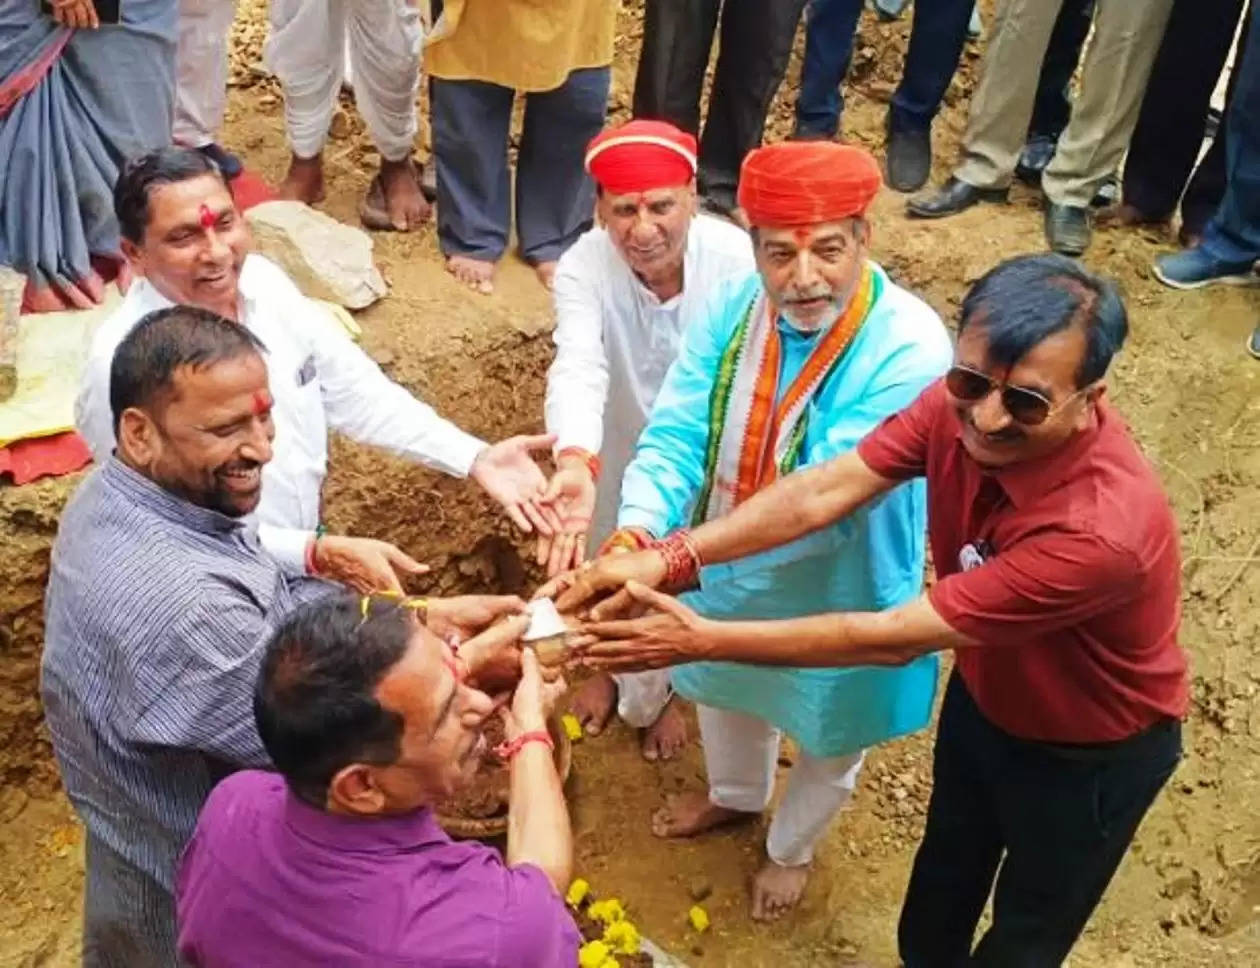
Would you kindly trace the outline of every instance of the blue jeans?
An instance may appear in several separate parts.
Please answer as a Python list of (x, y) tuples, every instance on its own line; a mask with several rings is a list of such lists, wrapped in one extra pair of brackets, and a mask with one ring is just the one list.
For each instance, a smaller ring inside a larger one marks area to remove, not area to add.
[[(1241, 54), (1225, 124), (1226, 189), (1221, 204), (1204, 232), (1202, 247), (1210, 256), (1225, 262), (1239, 264), (1260, 259), (1260, 26), (1252, 22)], [(1255, 17), (1254, 5), (1247, 16)]]
[[(900, 84), (892, 100), (889, 123), (894, 130), (928, 130), (957, 67), (965, 41), (974, 0), (919, 0), (914, 6), (910, 44)], [(841, 88), (850, 64), (855, 31), (863, 0), (811, 0), (807, 12), (806, 49), (796, 113), (796, 134), (832, 136), (837, 132), (843, 107)]]

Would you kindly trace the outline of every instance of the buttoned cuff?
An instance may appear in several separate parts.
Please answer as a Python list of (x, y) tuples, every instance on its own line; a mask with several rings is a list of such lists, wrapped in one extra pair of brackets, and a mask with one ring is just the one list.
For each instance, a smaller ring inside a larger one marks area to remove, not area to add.
[(288, 574), (305, 575), (305, 551), (308, 543), (315, 538), (315, 533), (298, 529), (283, 528), (270, 525), (260, 525), (258, 529), (259, 541), (263, 548), (282, 568)]

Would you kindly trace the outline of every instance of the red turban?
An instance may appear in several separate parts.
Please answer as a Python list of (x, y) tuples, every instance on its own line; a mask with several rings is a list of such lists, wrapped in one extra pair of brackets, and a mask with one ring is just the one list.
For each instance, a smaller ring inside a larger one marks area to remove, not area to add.
[(636, 193), (654, 189), (686, 185), (695, 177), (697, 162), (697, 143), (695, 137), (666, 122), (645, 120), (634, 120), (620, 126), (604, 130), (590, 142), (585, 157), (586, 169), (604, 190), (614, 194)]
[(738, 202), (752, 225), (770, 228), (802, 226), (863, 215), (881, 186), (879, 165), (868, 152), (856, 146), (820, 141), (791, 141), (761, 147), (749, 152), (742, 165), (738, 190)]

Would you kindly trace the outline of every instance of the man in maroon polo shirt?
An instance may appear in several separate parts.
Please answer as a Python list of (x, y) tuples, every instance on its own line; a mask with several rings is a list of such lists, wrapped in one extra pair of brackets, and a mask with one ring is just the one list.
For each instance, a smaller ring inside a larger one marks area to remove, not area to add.
[[(789, 475), (721, 519), (669, 537), (657, 549), (609, 558), (559, 580), (562, 610), (612, 592), (593, 612), (582, 649), (584, 664), (612, 670), (652, 668), (700, 659), (811, 666), (902, 663), (928, 651), (952, 648), (957, 658), (938, 722), (932, 799), (899, 924), (900, 953), (907, 968), (969, 964), (1037, 967), (1061, 964), (1093, 911), (1147, 809), (1176, 766), (1187, 697), (1186, 659), (1177, 642), (1180, 607), (1179, 533), (1157, 477), (1104, 395), (1106, 369), (1128, 332), (1125, 310), (1113, 287), (1062, 256), (1038, 255), (1005, 261), (976, 283), (963, 302), (954, 367), (944, 377), (840, 459)], [(714, 623), (648, 586), (678, 590), (706, 581), (701, 568), (783, 544), (844, 517), (910, 476), (928, 478), (930, 538), (938, 581), (921, 599), (887, 612), (820, 615), (785, 621)], [(973, 949), (974, 930), (991, 889), (995, 895), (993, 924)], [(650, 609), (641, 619), (607, 620), (631, 605)]]

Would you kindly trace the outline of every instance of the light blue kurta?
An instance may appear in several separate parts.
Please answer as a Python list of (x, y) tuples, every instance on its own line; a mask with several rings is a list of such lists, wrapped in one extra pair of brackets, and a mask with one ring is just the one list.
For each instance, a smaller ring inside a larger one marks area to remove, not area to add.
[[(925, 549), (926, 497), (923, 480), (902, 484), (874, 503), (812, 535), (773, 550), (702, 570), (699, 589), (682, 600), (702, 614), (714, 618), (786, 618), (826, 612), (884, 610), (912, 599), (921, 591)], [(839, 756), (923, 727), (929, 719), (937, 677), (937, 658), (930, 654), (900, 668), (800, 669), (706, 662), (677, 667), (672, 674), (676, 691), (702, 704), (758, 715), (786, 732), (811, 756)], [(679, 355), (670, 369), (622, 484), (618, 526), (643, 526), (658, 536), (690, 523), (702, 483), (709, 430), (709, 402), (722, 353), (746, 308), (761, 290), (756, 274), (721, 285), (702, 316), (688, 326)], [(937, 313), (916, 297), (892, 284), (877, 266), (883, 290), (854, 342), (816, 393), (810, 407), (800, 466), (822, 463), (849, 450), (881, 420), (906, 406), (950, 364), (951, 344)], [(778, 391), (780, 398), (803, 365), (818, 337), (800, 334), (781, 318), (782, 362)]]

